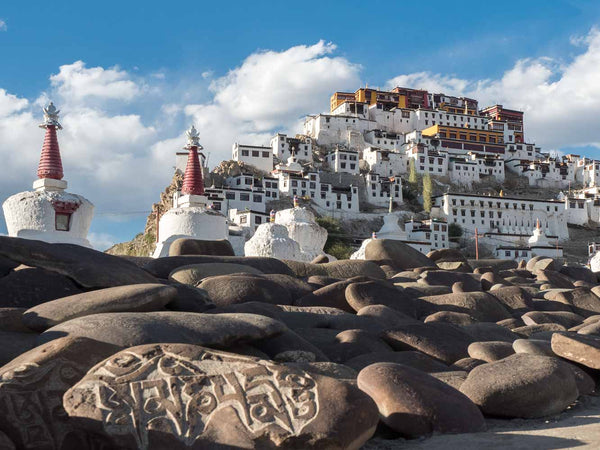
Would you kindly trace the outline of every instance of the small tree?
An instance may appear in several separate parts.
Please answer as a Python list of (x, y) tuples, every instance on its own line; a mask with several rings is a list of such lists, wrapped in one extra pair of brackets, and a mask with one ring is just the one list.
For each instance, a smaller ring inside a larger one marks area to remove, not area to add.
[(455, 242), (457, 242), (463, 234), (463, 230), (461, 226), (457, 223), (450, 223), (448, 227), (448, 232), (449, 240)]
[(409, 176), (408, 181), (411, 185), (415, 186), (418, 180), (415, 164), (415, 160), (411, 158), (409, 162)]
[(317, 223), (322, 227), (326, 229), (328, 233), (328, 237), (324, 247), (325, 252), (339, 259), (348, 259), (355, 249), (350, 245), (352, 239), (341, 226), (340, 220), (325, 216), (316, 219)]
[(423, 201), (423, 207), (426, 212), (429, 213), (431, 212), (432, 204), (432, 182), (429, 173), (426, 173), (423, 179), (422, 191)]

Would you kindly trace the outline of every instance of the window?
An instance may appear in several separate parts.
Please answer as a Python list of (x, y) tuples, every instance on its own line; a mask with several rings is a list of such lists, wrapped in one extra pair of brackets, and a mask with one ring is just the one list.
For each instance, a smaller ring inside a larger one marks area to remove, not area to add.
[(252, 151), (252, 157), (259, 157), (259, 151)]
[(247, 223), (247, 217), (246, 215), (242, 215), (240, 218), (240, 223), (243, 224)]
[(260, 195), (253, 195), (253, 201), (256, 202), (260, 202), (258, 203), (262, 202), (262, 196)]
[(262, 157), (264, 158), (268, 158), (269, 156), (269, 152), (265, 151), (262, 152)]
[(262, 217), (258, 216), (256, 216), (255, 219), (255, 223), (257, 224), (261, 224), (262, 222)]
[(235, 192), (226, 192), (225, 197), (227, 198), (225, 199), (231, 200), (235, 200)]
[(250, 194), (245, 193), (241, 193), (243, 194), (240, 194), (240, 201), (249, 201), (250, 199)]
[(70, 223), (71, 213), (56, 213), (55, 216), (55, 229), (59, 231), (69, 231), (70, 229)]
[(249, 156), (249, 151), (247, 150), (242, 150), (242, 156)]

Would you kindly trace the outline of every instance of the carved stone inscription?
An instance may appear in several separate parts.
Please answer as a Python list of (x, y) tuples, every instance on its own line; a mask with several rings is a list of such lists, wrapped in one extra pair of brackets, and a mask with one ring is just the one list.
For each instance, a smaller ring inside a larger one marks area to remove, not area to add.
[[(317, 415), (319, 406), (318, 389), (314, 379), (307, 373), (281, 365), (192, 346), (161, 345), (151, 347), (153, 351), (139, 351), (134, 348), (119, 353), (95, 368), (67, 394), (85, 399), (100, 414), (104, 429), (110, 435), (133, 435), (139, 448), (148, 448), (148, 431), (153, 430), (170, 433), (187, 446), (191, 445), (211, 426), (218, 427), (219, 423), (210, 423), (218, 412), (228, 408), (252, 438), (266, 433), (275, 434), (281, 438), (298, 435)], [(172, 351), (178, 347), (194, 348), (193, 352)], [(151, 346), (143, 346), (136, 349), (147, 350)], [(70, 415), (79, 413), (71, 408)]]

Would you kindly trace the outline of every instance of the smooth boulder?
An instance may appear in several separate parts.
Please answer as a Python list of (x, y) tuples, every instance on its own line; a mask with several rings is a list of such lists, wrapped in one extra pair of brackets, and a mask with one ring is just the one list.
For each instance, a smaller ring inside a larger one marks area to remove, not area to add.
[(161, 344), (129, 348), (98, 364), (65, 394), (63, 404), (69, 416), (81, 426), (106, 436), (117, 446), (131, 448), (206, 449), (239, 448), (326, 448), (334, 449), (359, 448), (373, 433), (378, 420), (376, 405), (368, 396), (346, 381), (316, 374), (294, 367), (193, 345)]
[(515, 354), (501, 360), (475, 367), (469, 374), (459, 390), (472, 400), (486, 415), (513, 418), (537, 418), (559, 413), (565, 409), (576, 400), (579, 394), (573, 371), (557, 358), (526, 354)]
[(407, 437), (413, 438), (438, 433), (467, 433), (485, 430), (485, 421), (480, 411), (468, 398), (452, 387), (428, 374), (404, 365), (389, 363), (377, 363), (362, 369), (357, 378), (358, 387), (372, 397), (378, 407), (381, 420), (389, 427)]
[(177, 291), (174, 287), (160, 284), (135, 284), (137, 285), (120, 286), (87, 292), (47, 302), (29, 309), (23, 315), (23, 321), (31, 330), (43, 331), (60, 323), (76, 318), (94, 314), (112, 312), (137, 312), (158, 311), (162, 309), (177, 296)]

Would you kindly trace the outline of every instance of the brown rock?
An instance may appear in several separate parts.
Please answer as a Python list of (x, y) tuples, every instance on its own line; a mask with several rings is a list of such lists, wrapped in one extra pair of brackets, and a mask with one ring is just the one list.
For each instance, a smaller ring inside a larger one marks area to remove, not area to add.
[(466, 293), (457, 293), (441, 295), (422, 297), (420, 302), (417, 306), (421, 316), (428, 315), (438, 311), (443, 310), (464, 313), (468, 314), (479, 321), (487, 321), (494, 322), (512, 317), (509, 313), (495, 297), (487, 293), (481, 292), (470, 292)]
[(572, 371), (556, 358), (524, 354), (515, 354), (501, 360), (476, 367), (469, 374), (460, 390), (476, 404), (480, 407), (484, 414), (493, 416), (531, 418), (542, 417), (558, 413), (562, 411), (575, 401), (579, 395), (576, 382)]
[(27, 310), (24, 308), (8, 307), (10, 308), (0, 308), (0, 331), (23, 332), (32, 332), (32, 330), (25, 326), (22, 319), (22, 315)]
[(442, 372), (450, 370), (449, 367), (438, 360), (417, 351), (386, 351), (384, 352), (374, 352), (360, 355), (346, 361), (344, 364), (358, 371), (372, 364), (383, 362), (390, 363), (401, 364), (424, 372), (431, 373)]
[(155, 278), (129, 261), (118, 257), (73, 244), (51, 244), (41, 241), (11, 237), (0, 236), (0, 255), (29, 266), (41, 268), (62, 274), (74, 280), (80, 285), (87, 288), (100, 288), (132, 284), (158, 282)]
[(5, 307), (17, 307), (28, 308), (48, 301), (82, 292), (82, 289), (75, 284), (71, 279), (58, 273), (43, 269), (24, 266), (20, 266), (17, 270), (12, 271), (9, 275), (0, 278), (0, 294), (1, 292), (0, 306)]
[[(348, 382), (304, 371), (293, 367), (191, 345), (161, 344), (127, 349), (97, 365), (64, 395), (64, 406), (69, 416), (86, 428), (109, 437), (114, 443), (129, 448), (208, 449), (229, 448), (358, 448), (373, 434), (377, 421), (376, 409), (371, 399)], [(144, 397), (130, 394), (140, 389), (145, 390)], [(155, 406), (149, 414), (150, 404)]]
[(513, 342), (513, 348), (516, 353), (521, 353), (544, 356), (557, 356), (552, 350), (550, 341), (533, 339), (519, 339)]
[(416, 323), (420, 321), (398, 311), (383, 305), (372, 305), (370, 306), (366, 306), (362, 308), (357, 312), (357, 316), (362, 317), (368, 317), (374, 319), (381, 324), (381, 329), (392, 329), (400, 326), (405, 323)]
[(404, 314), (412, 317), (416, 317), (416, 312), (414, 298), (406, 294), (403, 290), (383, 281), (363, 281), (349, 284), (346, 288), (345, 295), (346, 302), (357, 312), (366, 306), (377, 305), (385, 305)]
[(486, 361), (481, 360), (469, 357), (463, 358), (457, 361), (449, 367), (452, 370), (463, 371), (468, 373), (476, 367), (483, 364), (486, 364)]
[(450, 311), (439, 311), (424, 318), (424, 323), (435, 322), (444, 322), (449, 323), (460, 326), (464, 325), (468, 325), (478, 322), (468, 314)]
[(388, 426), (407, 437), (415, 437), (438, 433), (454, 433), (482, 431), (485, 427), (485, 422), (479, 410), (463, 395), (455, 389), (427, 374), (403, 365), (388, 363), (377, 363), (367, 367), (360, 372), (357, 379), (358, 387), (373, 398), (379, 409), (381, 420)]
[(176, 312), (162, 312), (130, 313), (105, 313), (81, 317), (64, 322), (42, 333), (38, 339), (38, 345), (65, 336), (80, 336), (124, 347), (161, 342), (167, 343), (172, 342), (201, 344), (209, 346), (225, 347), (242, 342), (246, 343), (276, 335), (288, 329), (281, 322), (262, 316), (251, 314), (211, 314)]
[(208, 277), (241, 273), (261, 275), (261, 271), (248, 265), (224, 263), (206, 263), (202, 264), (194, 264), (178, 267), (169, 274), (169, 279), (187, 285), (195, 286), (203, 280)]
[(138, 284), (136, 285), (120, 286), (87, 292), (44, 303), (29, 309), (23, 315), (23, 321), (31, 330), (43, 331), (58, 324), (75, 318), (93, 314), (112, 312), (141, 312), (162, 310), (177, 294), (177, 290), (173, 287), (160, 284)]
[[(119, 347), (83, 338), (64, 337), (35, 348), (23, 354), (0, 369), (0, 411), (0, 425), (19, 449), (66, 449), (85, 449), (92, 448), (89, 444), (93, 439), (88, 433), (78, 428), (69, 420), (62, 406), (62, 395), (84, 375), (95, 364), (120, 350)], [(103, 446), (93, 448), (108, 448), (105, 441)]]
[(0, 365), (6, 364), (23, 353), (28, 351), (36, 346), (37, 338), (36, 334), (29, 332), (0, 331)]
[(276, 304), (291, 304), (292, 300), (291, 296), (287, 290), (277, 283), (258, 276), (244, 275), (224, 275), (205, 278), (197, 287), (207, 292), (209, 299), (217, 306), (222, 306), (253, 301)]
[(542, 284), (547, 283), (557, 288), (565, 288), (569, 289), (574, 287), (572, 283), (569, 278), (562, 274), (553, 270), (536, 270), (537, 281)]
[(555, 296), (553, 300), (566, 304), (576, 313), (582, 316), (586, 317), (600, 313), (600, 298), (596, 296), (593, 292), (585, 288), (577, 288), (570, 291), (559, 292)]
[(515, 353), (513, 349), (513, 345), (510, 343), (502, 341), (490, 341), (486, 342), (475, 342), (469, 345), (468, 352), (470, 357), (488, 362), (497, 361)]
[(600, 337), (586, 335), (582, 335), (570, 333), (555, 333), (552, 337), (551, 343), (552, 351), (559, 356), (566, 359), (583, 365), (593, 369), (600, 369)]
[(583, 317), (571, 312), (548, 312), (532, 311), (523, 315), (522, 318), (523, 322), (527, 325), (537, 325), (545, 323), (555, 323), (563, 326), (567, 329), (582, 323), (584, 319)]
[(365, 281), (366, 279), (361, 277), (344, 280), (325, 286), (316, 290), (309, 294), (298, 299), (293, 303), (297, 306), (320, 306), (337, 308), (347, 312), (355, 313), (355, 309), (346, 302), (346, 289), (350, 284), (361, 281)]
[(203, 240), (187, 238), (179, 238), (172, 242), (171, 246), (169, 248), (169, 256), (194, 255), (207, 255), (230, 256), (236, 256), (230, 243), (227, 239), (215, 240)]
[(383, 239), (375, 239), (368, 243), (365, 249), (365, 259), (371, 261), (375, 261), (381, 264), (386, 264), (391, 266), (397, 271), (419, 267), (436, 267), (435, 263), (417, 250), (402, 242), (397, 240)]
[(468, 356), (467, 348), (473, 340), (471, 336), (459, 328), (447, 323), (437, 322), (432, 322), (425, 324), (406, 324), (395, 330), (391, 330), (384, 333), (384, 338), (395, 350), (416, 350), (438, 359), (447, 364), (451, 364), (458, 360)]

